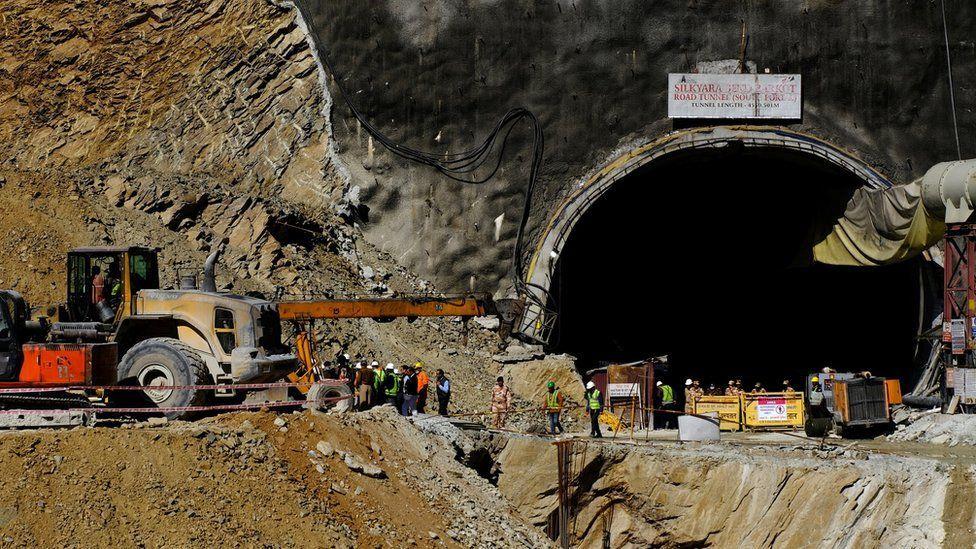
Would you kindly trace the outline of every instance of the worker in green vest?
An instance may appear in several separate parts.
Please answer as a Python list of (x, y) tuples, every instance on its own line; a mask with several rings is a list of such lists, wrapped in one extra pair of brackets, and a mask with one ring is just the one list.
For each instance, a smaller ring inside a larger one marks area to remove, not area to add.
[(374, 371), (374, 383), (375, 405), (378, 406), (384, 404), (386, 395), (385, 394), (385, 370), (380, 366), (379, 362), (375, 360), (371, 362), (371, 367)]
[(552, 435), (562, 434), (564, 431), (560, 421), (561, 412), (564, 406), (564, 398), (552, 380), (547, 383), (547, 392), (545, 393), (544, 410), (547, 416), (549, 428)]
[(393, 363), (388, 363), (385, 369), (383, 391), (387, 403), (390, 403), (396, 406), (397, 397), (400, 389), (400, 384), (399, 377), (395, 372), (395, 368)]
[(594, 381), (589, 381), (586, 385), (583, 401), (586, 403), (586, 408), (590, 416), (591, 424), (591, 437), (598, 438), (602, 438), (602, 435), (599, 424), (599, 418), (603, 408), (603, 397), (601, 393), (596, 387)]
[(663, 428), (667, 429), (672, 428), (676, 428), (676, 415), (668, 412), (675, 408), (674, 392), (672, 387), (668, 384), (661, 381), (656, 382), (657, 390), (657, 394), (660, 407), (664, 412), (660, 414), (660, 418)]

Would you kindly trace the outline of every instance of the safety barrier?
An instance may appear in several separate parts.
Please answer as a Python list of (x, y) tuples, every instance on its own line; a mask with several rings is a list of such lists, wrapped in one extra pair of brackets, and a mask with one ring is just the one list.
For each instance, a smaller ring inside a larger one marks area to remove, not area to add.
[(718, 395), (714, 396), (702, 396), (697, 398), (693, 407), (693, 413), (698, 414), (703, 414), (711, 412), (717, 412), (720, 419), (720, 429), (727, 431), (738, 431), (743, 422), (742, 419), (742, 406), (739, 396), (725, 396)]
[(804, 403), (802, 394), (794, 391), (789, 393), (777, 393), (743, 394), (741, 396), (745, 430), (792, 430), (804, 428)]
[(693, 406), (693, 413), (702, 414), (709, 412), (718, 412), (720, 419), (720, 429), (727, 431), (752, 430), (791, 430), (803, 428), (805, 420), (803, 394), (796, 392), (788, 393), (770, 393), (744, 394), (733, 396), (702, 396), (697, 399)]

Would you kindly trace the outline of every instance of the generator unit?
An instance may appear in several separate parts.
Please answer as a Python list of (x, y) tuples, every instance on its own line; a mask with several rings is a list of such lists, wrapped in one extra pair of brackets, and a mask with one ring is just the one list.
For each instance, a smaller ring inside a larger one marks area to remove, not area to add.
[(861, 374), (829, 372), (807, 375), (805, 387), (805, 407), (807, 415), (805, 430), (807, 436), (822, 437), (832, 430), (840, 436), (860, 436), (891, 430), (891, 405), (901, 403), (901, 391), (899, 380)]

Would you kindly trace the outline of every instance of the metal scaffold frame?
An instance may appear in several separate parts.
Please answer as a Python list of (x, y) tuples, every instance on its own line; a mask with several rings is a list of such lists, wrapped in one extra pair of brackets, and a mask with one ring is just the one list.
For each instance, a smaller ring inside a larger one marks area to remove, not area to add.
[(950, 322), (954, 320), (969, 320), (973, 318), (976, 307), (976, 277), (974, 271), (976, 264), (976, 225), (970, 224), (950, 225), (947, 229), (945, 238), (944, 265), (944, 322)]
[(947, 227), (944, 243), (944, 298), (942, 342), (943, 392), (944, 411), (953, 412), (957, 411), (968, 412), (976, 411), (976, 362), (973, 355), (976, 350), (976, 273), (976, 224), (951, 224)]

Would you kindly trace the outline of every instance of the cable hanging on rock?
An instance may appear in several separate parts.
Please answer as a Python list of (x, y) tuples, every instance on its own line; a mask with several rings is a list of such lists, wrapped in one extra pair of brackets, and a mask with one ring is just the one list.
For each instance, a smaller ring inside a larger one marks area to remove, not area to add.
[[(542, 308), (547, 309), (545, 301), (532, 292), (524, 291), (529, 285), (548, 296), (547, 290), (521, 280), (524, 269), (523, 242), (530, 213), (532, 196), (543, 163), (544, 138), (540, 121), (532, 112), (523, 107), (512, 108), (501, 117), (481, 143), (465, 151), (447, 154), (422, 151), (394, 141), (372, 124), (353, 102), (323, 45), (315, 43), (319, 59), (330, 75), (345, 104), (369, 135), (396, 156), (430, 167), (453, 180), (467, 184), (482, 184), (493, 178), (499, 169), (510, 134), (519, 122), (528, 121), (533, 131), (532, 160), (514, 247), (514, 262), (513, 284), (517, 292)], [(319, 36), (315, 28), (315, 23), (303, 1), (296, 0), (295, 3), (311, 36)], [(479, 177), (474, 173), (488, 163), (490, 170)], [(496, 155), (495, 148), (500, 135), (501, 141)], [(489, 162), (493, 157), (496, 159), (493, 166)]]

